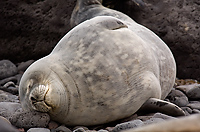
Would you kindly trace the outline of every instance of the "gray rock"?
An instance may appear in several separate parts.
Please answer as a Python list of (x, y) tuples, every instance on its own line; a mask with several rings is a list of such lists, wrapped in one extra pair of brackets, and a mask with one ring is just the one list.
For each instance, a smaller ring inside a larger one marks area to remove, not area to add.
[(164, 119), (160, 118), (152, 118), (144, 122), (145, 125), (156, 123), (162, 122), (165, 121)]
[(186, 92), (186, 94), (189, 98), (194, 99), (200, 99), (200, 84), (196, 84), (192, 85), (193, 87)]
[(193, 109), (197, 109), (200, 110), (200, 102), (198, 101), (191, 101), (187, 106)]
[(196, 109), (194, 109), (193, 108), (192, 113), (198, 113), (199, 115), (200, 111), (200, 110)]
[(200, 132), (200, 121), (199, 123), (200, 118), (200, 114), (194, 114), (194, 115), (183, 117), (176, 119), (172, 120), (168, 120), (164, 122), (161, 122), (153, 124), (147, 125), (134, 129), (131, 129), (123, 132)]
[(17, 83), (18, 80), (16, 76), (11, 76), (13, 77), (10, 77), (0, 80), (0, 86), (2, 86), (6, 84), (6, 83), (11, 81), (12, 82)]
[(138, 120), (134, 120), (132, 121), (126, 122), (116, 125), (112, 131), (113, 132), (118, 132), (129, 129), (141, 126), (144, 124), (141, 120), (137, 119)]
[(17, 68), (11, 61), (7, 60), (1, 60), (0, 63), (0, 80), (3, 79), (13, 76), (17, 74)]
[(188, 107), (181, 107), (181, 109), (185, 112), (189, 114), (192, 114), (192, 109)]
[(101, 130), (98, 130), (98, 132), (110, 132), (108, 131), (103, 129), (99, 129)]
[(171, 91), (167, 97), (170, 101), (171, 102), (179, 106), (179, 107), (183, 107), (187, 105), (189, 103), (188, 100), (187, 96), (182, 92), (178, 90), (171, 90)]
[(0, 102), (12, 102), (19, 103), (19, 97), (10, 93), (6, 92), (2, 90), (0, 90)]
[(25, 111), (21, 109), (20, 109), (14, 113), (14, 114), (9, 117), (10, 122), (15, 126), (21, 128), (29, 129), (30, 128), (40, 127), (42, 128), (47, 126), (50, 120), (50, 116), (46, 113), (42, 113), (35, 111)]
[(165, 120), (172, 119), (177, 119), (174, 117), (170, 116), (160, 113), (155, 113), (152, 118), (160, 118)]
[(31, 128), (26, 132), (50, 132), (50, 130), (46, 128)]
[(71, 130), (63, 125), (60, 126), (55, 129), (52, 129), (51, 132), (73, 132)]
[(29, 61), (19, 63), (17, 67), (18, 71), (20, 71), (24, 72), (34, 61), (35, 60), (27, 60)]
[(17, 103), (9, 102), (0, 102), (0, 116), (2, 116), (8, 119), (9, 119), (9, 117), (15, 113), (15, 112), (21, 108), (21, 104)]
[(4, 117), (0, 116), (0, 132), (19, 132), (16, 128), (12, 126), (10, 122), (6, 119)]
[(80, 127), (76, 129), (72, 132), (85, 132), (84, 128)]

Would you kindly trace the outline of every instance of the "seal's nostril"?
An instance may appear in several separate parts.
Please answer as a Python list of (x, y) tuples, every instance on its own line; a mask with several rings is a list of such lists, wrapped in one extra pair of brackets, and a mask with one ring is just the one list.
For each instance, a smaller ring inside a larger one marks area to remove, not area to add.
[(35, 97), (34, 99), (33, 95), (30, 99), (31, 99), (32, 103), (36, 103), (37, 101)]

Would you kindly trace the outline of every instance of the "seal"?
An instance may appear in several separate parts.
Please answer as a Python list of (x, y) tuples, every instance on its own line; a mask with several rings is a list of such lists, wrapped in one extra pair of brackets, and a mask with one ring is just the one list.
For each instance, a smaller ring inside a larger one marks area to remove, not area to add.
[[(144, 39), (134, 32), (121, 20), (111, 16), (98, 16), (80, 24), (67, 33), (58, 43), (49, 55), (33, 63), (24, 73), (20, 82), (19, 91), (20, 101), (24, 109), (32, 109), (43, 112), (49, 113), (51, 119), (67, 125), (83, 125), (87, 126), (92, 125), (102, 124), (128, 117), (135, 113), (143, 104), (150, 99), (162, 99), (168, 94), (174, 83), (176, 72), (175, 62), (172, 54), (166, 44), (153, 34), (154, 39), (149, 41), (152, 37)], [(179, 109), (179, 113), (184, 114), (183, 110)], [(149, 29), (146, 31), (152, 33)]]

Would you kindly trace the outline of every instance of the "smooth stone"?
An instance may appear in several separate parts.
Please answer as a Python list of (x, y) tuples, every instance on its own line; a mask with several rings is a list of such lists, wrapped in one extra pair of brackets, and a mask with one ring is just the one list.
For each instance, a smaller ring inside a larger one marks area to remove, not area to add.
[(195, 86), (193, 87), (189, 90), (186, 92), (186, 94), (189, 98), (194, 99), (200, 99), (200, 84), (195, 84), (197, 85), (193, 85)]
[(199, 115), (200, 111), (200, 110), (196, 109), (194, 109), (193, 108), (192, 113), (196, 113), (194, 114), (198, 113)]
[(189, 112), (187, 113), (192, 114), (192, 109), (188, 107), (181, 107), (181, 109), (185, 112)]
[(19, 97), (8, 92), (2, 91), (4, 90), (0, 90), (0, 102), (12, 102), (19, 103)]
[(14, 113), (14, 114), (9, 117), (10, 122), (15, 126), (19, 128), (24, 128), (26, 129), (38, 127), (44, 128), (47, 127), (48, 124), (50, 120), (50, 116), (46, 113), (43, 113), (35, 111), (25, 111), (21, 109), (20, 109)]
[(81, 127), (78, 128), (73, 131), (74, 132), (85, 132), (85, 130)]
[(55, 129), (51, 130), (51, 132), (73, 132), (71, 130), (63, 125), (60, 126)]
[(143, 126), (138, 128), (132, 129), (123, 132), (199, 132), (200, 130), (200, 114), (194, 114), (194, 115), (183, 117), (176, 119), (172, 120), (168, 120), (164, 122), (160, 122), (148, 125)]
[(26, 132), (50, 132), (50, 130), (46, 128), (31, 128)]
[(33, 60), (27, 60), (29, 61), (19, 63), (17, 67), (18, 71), (23, 71), (23, 72), (35, 61)]
[(11, 76), (13, 77), (9, 77), (2, 80), (0, 80), (0, 86), (2, 86), (6, 84), (6, 83), (11, 81), (12, 82), (17, 83), (18, 80), (16, 76)]
[(101, 130), (98, 130), (98, 132), (110, 132), (108, 131), (103, 129), (99, 129)]
[(200, 102), (198, 101), (192, 101), (186, 106), (191, 108), (193, 109), (197, 109), (200, 110)]
[(171, 91), (167, 97), (170, 101), (171, 102), (179, 106), (179, 107), (183, 107), (187, 105), (189, 103), (188, 100), (187, 96), (182, 92), (178, 90), (171, 90)]
[(59, 124), (53, 121), (50, 121), (48, 125), (48, 127), (51, 131), (51, 129), (56, 129), (59, 125)]
[(15, 113), (15, 112), (21, 108), (21, 104), (20, 103), (8, 102), (0, 102), (0, 116), (2, 116), (8, 119), (9, 119), (9, 117)]
[(197, 85), (199, 84), (197, 83), (193, 83), (195, 84), (183, 85), (177, 86), (176, 89), (183, 91), (185, 93)]
[(132, 121), (126, 122), (116, 125), (112, 131), (113, 132), (118, 132), (129, 129), (137, 127), (144, 125), (144, 124), (141, 120), (137, 119), (138, 120), (134, 120)]
[(0, 132), (20, 132), (13, 126), (12, 126), (10, 122), (5, 118), (1, 116), (0, 117)]
[(155, 113), (152, 118), (160, 118), (165, 120), (172, 119), (177, 119), (174, 117), (170, 116), (160, 113)]
[(15, 86), (15, 83), (11, 81), (7, 82), (7, 83), (3, 85), (3, 87), (8, 88), (10, 86)]
[(164, 119), (160, 118), (152, 118), (144, 122), (145, 125), (156, 123), (162, 122), (165, 121)]
[(0, 63), (0, 80), (13, 76), (17, 74), (17, 68), (11, 61), (7, 60), (1, 60)]

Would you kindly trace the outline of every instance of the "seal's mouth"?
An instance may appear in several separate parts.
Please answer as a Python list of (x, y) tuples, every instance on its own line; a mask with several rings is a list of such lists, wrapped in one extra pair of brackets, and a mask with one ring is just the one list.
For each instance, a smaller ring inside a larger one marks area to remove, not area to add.
[(49, 91), (49, 87), (44, 85), (36, 85), (32, 91), (31, 91), (29, 99), (32, 107), (34, 110), (42, 112), (47, 112), (51, 110), (51, 107), (47, 102), (45, 98), (48, 91)]

